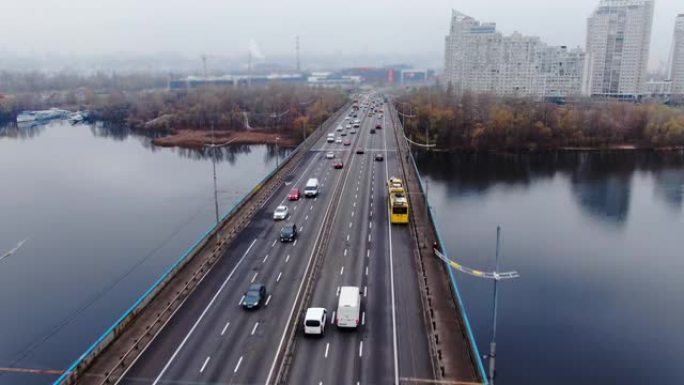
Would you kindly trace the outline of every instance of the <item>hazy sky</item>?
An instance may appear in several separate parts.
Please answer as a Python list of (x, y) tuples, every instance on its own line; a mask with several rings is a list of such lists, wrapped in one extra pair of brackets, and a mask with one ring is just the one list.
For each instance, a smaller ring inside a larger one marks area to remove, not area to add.
[[(45, 52), (82, 55), (122, 52), (137, 54), (142, 53), (169, 52), (192, 56), (204, 53), (212, 55), (234, 55), (246, 52), (253, 40), (265, 56), (294, 54), (294, 35), (300, 35), (302, 56), (305, 60), (307, 54), (430, 54), (440, 58), (443, 53), (443, 41), (449, 27), (451, 8), (457, 9), (482, 21), (495, 21), (501, 31), (508, 34), (516, 30), (525, 34), (539, 36), (546, 42), (557, 45), (584, 46), (586, 19), (600, 0), (362, 0), (47, 0), (0, 0), (0, 51), (41, 54)], [(656, 0), (651, 50), (651, 67), (667, 60), (672, 38), (674, 19), (677, 13), (684, 13), (684, 0)]]

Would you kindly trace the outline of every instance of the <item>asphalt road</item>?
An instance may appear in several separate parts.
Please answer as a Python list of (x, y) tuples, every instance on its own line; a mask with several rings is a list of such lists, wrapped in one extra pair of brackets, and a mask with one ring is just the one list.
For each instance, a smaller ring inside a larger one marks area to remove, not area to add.
[[(118, 383), (126, 384), (266, 384), (274, 375), (274, 362), (321, 227), (325, 211), (330, 207), (336, 211), (332, 234), (314, 290), (313, 303), (327, 308), (330, 314), (336, 307), (336, 287), (349, 284), (360, 286), (365, 293), (363, 298), (364, 324), (358, 330), (344, 333), (329, 325), (325, 337), (318, 339), (304, 339), (302, 333), (297, 334), (297, 349), (288, 384), (346, 383), (383, 384), (395, 382), (398, 377), (430, 378), (432, 374), (425, 329), (421, 312), (413, 250), (407, 227), (388, 224), (385, 185), (387, 175), (399, 175), (393, 130), (388, 129), (389, 119), (384, 128), (372, 136), (368, 130), (377, 120), (359, 114), (363, 126), (356, 135), (347, 135), (353, 141), (351, 146), (325, 142), (325, 134), (315, 145), (292, 175), (292, 182), (279, 188), (153, 341)], [(271, 216), (274, 209), (283, 202), (291, 211), (287, 221), (297, 223), (299, 234), (296, 243), (280, 243), (277, 238), (283, 222), (274, 222)], [(240, 305), (243, 294), (251, 282), (265, 283), (268, 291), (266, 305), (255, 311), (245, 311)], [(317, 198), (288, 202), (285, 197), (293, 186), (302, 189), (309, 177), (319, 178), (322, 190)], [(332, 168), (332, 162), (324, 157), (326, 151), (333, 151), (350, 169), (346, 181), (340, 181), (343, 172)], [(332, 202), (333, 190), (338, 185), (344, 189), (339, 202)], [(374, 162), (372, 154), (385, 150), (386, 162)], [(354, 154), (356, 147), (368, 148), (365, 155)]]
[[(389, 120), (383, 119), (383, 129), (369, 135), (369, 130), (378, 120), (374, 117), (365, 119), (360, 146), (367, 149), (365, 155), (356, 155), (350, 166), (353, 179), (345, 184), (324, 265), (316, 283), (310, 306), (325, 307), (330, 315), (325, 335), (321, 338), (306, 337), (302, 332), (298, 333), (296, 352), (287, 383), (296, 384), (397, 384), (402, 377), (432, 379), (433, 375), (425, 326), (422, 315), (412, 242), (407, 226), (389, 224), (387, 205), (386, 182), (390, 176), (401, 176), (397, 157), (395, 135)], [(333, 324), (340, 286), (359, 286), (363, 294), (361, 325), (355, 330), (339, 329)], [(385, 155), (385, 162), (374, 161), (374, 154), (379, 152)]]

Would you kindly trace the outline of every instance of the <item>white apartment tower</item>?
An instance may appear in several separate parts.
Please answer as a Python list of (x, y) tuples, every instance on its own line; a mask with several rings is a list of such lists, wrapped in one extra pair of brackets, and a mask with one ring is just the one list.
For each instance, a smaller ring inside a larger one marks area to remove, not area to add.
[(528, 37), (516, 32), (510, 36), (504, 36), (496, 30), (496, 23), (483, 23), (453, 9), (450, 32), (445, 38), (445, 82), (453, 87), (456, 92), (471, 91), (479, 93), (490, 93), (498, 95), (543, 97), (577, 95), (581, 90), (581, 77), (584, 55), (580, 49), (568, 50), (565, 46), (557, 47), (548, 46), (536, 37)]
[(654, 0), (601, 0), (599, 5), (587, 21), (587, 36), (584, 75), (582, 87), (583, 93), (590, 95), (617, 97), (634, 97), (643, 92), (645, 84), (653, 17)]
[(684, 95), (684, 14), (679, 14), (676, 19), (672, 50), (670, 79), (672, 80), (672, 94)]

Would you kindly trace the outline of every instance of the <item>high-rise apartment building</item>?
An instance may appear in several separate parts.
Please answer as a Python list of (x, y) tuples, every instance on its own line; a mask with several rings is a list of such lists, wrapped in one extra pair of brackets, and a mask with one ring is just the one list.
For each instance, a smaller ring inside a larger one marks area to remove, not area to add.
[(672, 82), (671, 89), (673, 94), (684, 95), (684, 14), (679, 14), (676, 19), (673, 40), (671, 63), (671, 67), (670, 78)]
[(599, 5), (587, 21), (587, 37), (584, 75), (582, 87), (584, 94), (615, 97), (635, 97), (644, 91), (649, 51), (653, 14), (654, 0), (601, 0)]
[(529, 96), (538, 97), (565, 96), (579, 94), (581, 90), (581, 76), (584, 54), (580, 49), (568, 50), (565, 46), (555, 47), (546, 45), (538, 38), (515, 33), (510, 36), (504, 36), (496, 30), (496, 23), (483, 23), (453, 9), (450, 32), (445, 39), (445, 65), (444, 80), (458, 92), (468, 90), (480, 93), (484, 92), (508, 96)]

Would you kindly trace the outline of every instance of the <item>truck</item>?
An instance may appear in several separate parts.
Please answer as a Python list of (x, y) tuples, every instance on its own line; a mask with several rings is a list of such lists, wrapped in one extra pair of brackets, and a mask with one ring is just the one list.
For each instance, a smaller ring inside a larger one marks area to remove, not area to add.
[(357, 328), (360, 322), (360, 315), (361, 297), (359, 287), (351, 286), (342, 286), (340, 290), (339, 298), (335, 321), (338, 328)]

